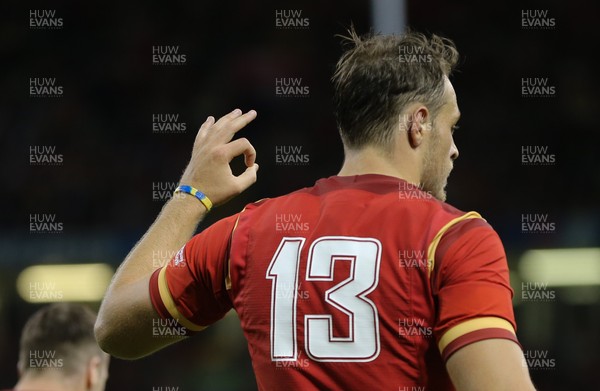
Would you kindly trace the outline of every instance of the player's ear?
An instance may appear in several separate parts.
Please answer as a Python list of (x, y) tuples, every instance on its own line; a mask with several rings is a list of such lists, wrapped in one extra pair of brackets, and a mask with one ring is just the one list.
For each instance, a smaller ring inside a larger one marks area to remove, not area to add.
[(85, 378), (86, 386), (88, 390), (93, 390), (97, 389), (98, 385), (102, 380), (102, 360), (100, 356), (94, 355), (89, 359), (85, 372)]
[(427, 107), (420, 105), (422, 106), (417, 106), (410, 116), (411, 118), (409, 125), (408, 134), (408, 140), (410, 145), (413, 149), (419, 147), (423, 141), (424, 136), (425, 132), (430, 126), (430, 115)]

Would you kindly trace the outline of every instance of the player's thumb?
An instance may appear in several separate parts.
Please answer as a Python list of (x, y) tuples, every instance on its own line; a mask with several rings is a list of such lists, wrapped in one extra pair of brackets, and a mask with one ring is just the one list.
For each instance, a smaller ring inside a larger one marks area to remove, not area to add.
[(256, 182), (257, 178), (257, 172), (259, 168), (258, 163), (257, 165), (256, 163), (251, 166), (246, 168), (246, 170), (241, 174), (237, 177), (239, 182), (242, 187), (243, 191), (244, 190)]

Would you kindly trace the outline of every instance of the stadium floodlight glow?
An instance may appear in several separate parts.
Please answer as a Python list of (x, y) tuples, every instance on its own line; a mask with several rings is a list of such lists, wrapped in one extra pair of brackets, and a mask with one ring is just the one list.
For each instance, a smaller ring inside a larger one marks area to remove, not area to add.
[(16, 282), (19, 295), (27, 302), (37, 303), (67, 301), (97, 301), (101, 300), (114, 273), (110, 265), (102, 263), (92, 263), (90, 264), (72, 264), (38, 265), (28, 267), (19, 274)]
[(568, 249), (555, 249), (533, 250), (526, 251), (522, 256), (519, 262), (518, 269), (520, 277), (524, 281), (535, 281), (547, 283), (550, 286), (589, 286), (600, 285), (600, 248), (570, 248)]

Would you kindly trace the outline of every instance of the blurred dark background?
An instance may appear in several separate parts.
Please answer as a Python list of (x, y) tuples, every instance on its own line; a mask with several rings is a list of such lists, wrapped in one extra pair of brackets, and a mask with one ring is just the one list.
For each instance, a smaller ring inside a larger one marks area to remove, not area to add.
[[(260, 168), (258, 182), (241, 196), (211, 213), (200, 228), (240, 210), (248, 202), (312, 185), (318, 178), (337, 174), (343, 158), (332, 113), (330, 76), (342, 49), (338, 36), (353, 23), (360, 34), (373, 28), (370, 1), (309, 1), (131, 2), (18, 1), (0, 4), (0, 49), (2, 61), (0, 107), (1, 200), (0, 239), (0, 387), (12, 387), (17, 381), (16, 364), (20, 331), (28, 316), (42, 304), (26, 302), (16, 291), (18, 273), (30, 265), (103, 262), (116, 267), (154, 219), (164, 202), (152, 189), (176, 183), (189, 157), (196, 130), (208, 115), (220, 116), (236, 108), (258, 110), (258, 119), (240, 133), (256, 146)], [(455, 140), (461, 152), (448, 186), (448, 202), (463, 210), (477, 210), (495, 227), (505, 244), (511, 268), (516, 273), (521, 254), (532, 248), (600, 247), (600, 164), (597, 157), (599, 131), (596, 122), (600, 83), (593, 52), (600, 37), (597, 27), (598, 4), (584, 1), (532, 1), (515, 4), (407, 0), (407, 24), (416, 30), (441, 34), (454, 40), (462, 56), (459, 71), (452, 77), (462, 114)], [(586, 289), (588, 300), (571, 300), (566, 288), (557, 287), (555, 300), (523, 303), (515, 301), (520, 340), (526, 350), (546, 351), (556, 365), (530, 369), (535, 383), (542, 390), (589, 389), (600, 383), (600, 297), (597, 286)], [(131, 362), (112, 360), (107, 390), (148, 390), (160, 386), (178, 386), (180, 390), (252, 390), (256, 388), (247, 350), (233, 315), (219, 325), (147, 359)], [(554, 28), (527, 29), (522, 26), (522, 10), (546, 10), (555, 21)], [(63, 91), (58, 97), (30, 97), (30, 78), (53, 78)], [(309, 95), (286, 97), (275, 94), (277, 78), (302, 78), (301, 85), (309, 87)], [(63, 18), (62, 28), (31, 28), (30, 10), (55, 10), (55, 18)], [(282, 30), (276, 26), (276, 10), (299, 10), (309, 26)], [(62, 164), (31, 165), (31, 147), (51, 145), (62, 158)], [(277, 160), (277, 146), (296, 146), (309, 156), (308, 164), (282, 165)], [(554, 89), (552, 96), (522, 96), (523, 78), (545, 78)], [(153, 63), (152, 50), (157, 46), (174, 47), (187, 58), (178, 65)], [(522, 232), (522, 215), (542, 215), (555, 224), (553, 232)], [(555, 156), (552, 164), (523, 165), (523, 146), (545, 146), (545, 154)], [(35, 214), (50, 215), (63, 224), (60, 232), (31, 232), (30, 219)], [(176, 114), (186, 130), (154, 132), (153, 114)]]

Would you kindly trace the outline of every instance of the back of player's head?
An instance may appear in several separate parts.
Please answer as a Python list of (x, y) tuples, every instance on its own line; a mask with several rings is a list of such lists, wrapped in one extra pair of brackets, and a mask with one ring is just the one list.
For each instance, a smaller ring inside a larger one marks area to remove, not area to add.
[(352, 28), (346, 40), (352, 45), (339, 59), (332, 79), (334, 86), (334, 106), (337, 123), (344, 145), (355, 150), (368, 145), (386, 147), (391, 139), (400, 115), (407, 104), (417, 101), (427, 106), (434, 118), (437, 110), (444, 104), (445, 77), (450, 75), (458, 60), (458, 53), (452, 40), (435, 35), (427, 36), (421, 33), (409, 31), (402, 35), (370, 35), (359, 37)]
[(42, 308), (32, 315), (24, 326), (20, 342), (20, 350), (18, 366), (21, 374), (34, 375), (41, 375), (50, 370), (67, 377), (83, 372), (86, 366), (92, 357), (97, 356), (107, 361), (106, 355), (101, 351), (94, 337), (94, 324), (97, 316), (89, 309), (83, 305), (70, 303), (57, 303)]

